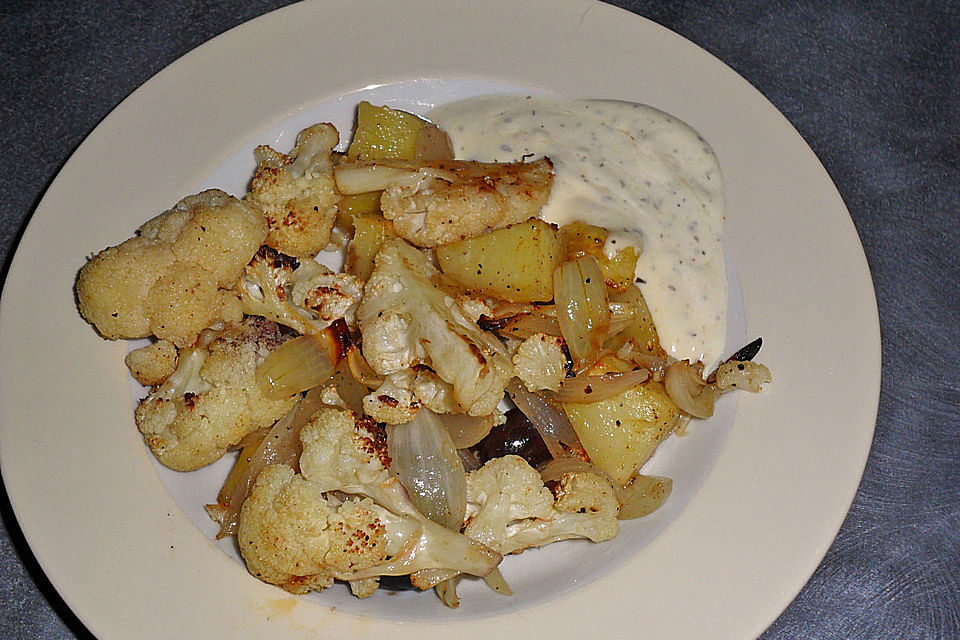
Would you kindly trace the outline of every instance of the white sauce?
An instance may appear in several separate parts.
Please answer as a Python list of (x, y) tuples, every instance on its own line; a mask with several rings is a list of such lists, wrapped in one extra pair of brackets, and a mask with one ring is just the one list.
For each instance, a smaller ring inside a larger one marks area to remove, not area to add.
[(727, 285), (721, 237), (724, 199), (720, 169), (712, 149), (693, 129), (674, 117), (646, 105), (614, 101), (564, 101), (520, 95), (504, 95), (475, 98), (440, 106), (427, 117), (449, 133), (458, 158), (488, 161), (511, 161), (546, 155), (553, 161), (556, 173), (553, 191), (540, 217), (559, 226), (578, 219), (610, 230), (606, 248), (608, 254), (631, 245), (641, 250), (636, 275), (655, 322), (664, 348), (677, 359), (703, 360), (708, 372), (718, 362), (725, 343)]

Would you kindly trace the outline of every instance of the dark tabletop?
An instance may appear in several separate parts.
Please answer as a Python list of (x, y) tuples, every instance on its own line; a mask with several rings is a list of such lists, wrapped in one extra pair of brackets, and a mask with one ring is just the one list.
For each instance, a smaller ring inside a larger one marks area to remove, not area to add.
[[(839, 535), (806, 587), (764, 635), (764, 639), (960, 639), (960, 266), (960, 2), (808, 0), (800, 3), (703, 0), (683, 2), (644, 1), (615, 3), (664, 25), (713, 53), (753, 84), (785, 114), (821, 159), (845, 200), (865, 248), (879, 302), (883, 366), (879, 416), (874, 443), (861, 486)], [(288, 2), (278, 0), (2, 1), (0, 85), (0, 280), (24, 225), (50, 180), (85, 136), (128, 94), (173, 60), (221, 32)], [(0, 639), (93, 638), (54, 591), (26, 545), (4, 494), (0, 491)]]

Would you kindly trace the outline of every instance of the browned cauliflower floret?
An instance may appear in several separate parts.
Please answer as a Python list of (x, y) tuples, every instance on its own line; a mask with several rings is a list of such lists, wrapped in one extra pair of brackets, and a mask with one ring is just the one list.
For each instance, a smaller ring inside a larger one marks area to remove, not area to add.
[(481, 468), (467, 475), (467, 523), (464, 534), (504, 554), (517, 553), (527, 548), (572, 538), (587, 538), (597, 543), (617, 536), (619, 505), (610, 483), (594, 473), (585, 471), (565, 473), (555, 489), (555, 496), (544, 486), (539, 473), (520, 457), (510, 455), (490, 460)]
[[(590, 471), (569, 472), (562, 475), (553, 493), (544, 485), (539, 472), (517, 455), (508, 455), (489, 460), (482, 467), (467, 474), (467, 507), (463, 534), (505, 555), (567, 539), (584, 538), (596, 542), (612, 539), (618, 532), (619, 505), (610, 482)], [(435, 586), (444, 580), (457, 577), (454, 571), (433, 571), (414, 582), (423, 587)], [(488, 582), (497, 590), (509, 589), (502, 577), (491, 576)]]
[(450, 389), (444, 400), (454, 403), (460, 411), (475, 416), (485, 416), (493, 413), (514, 373), (506, 348), (497, 338), (479, 328), (468, 307), (458, 298), (440, 288), (440, 274), (423, 253), (399, 239), (393, 239), (384, 244), (376, 258), (376, 267), (367, 282), (357, 315), (363, 337), (362, 354), (377, 373), (387, 376), (418, 365), (429, 367)]
[(413, 381), (416, 374), (413, 370), (407, 369), (386, 376), (382, 384), (362, 399), (363, 412), (379, 422), (390, 424), (403, 424), (412, 420), (421, 407), (421, 403), (412, 390)]
[(413, 369), (405, 369), (386, 376), (382, 384), (363, 399), (363, 412), (380, 422), (391, 424), (402, 424), (411, 421), (422, 406), (436, 413), (463, 413), (463, 409), (456, 401), (452, 385), (444, 381), (431, 370), (421, 365)]
[(229, 290), (267, 234), (266, 222), (259, 211), (219, 190), (210, 190), (184, 199), (172, 209), (146, 223), (139, 231), (139, 235), (94, 256), (80, 271), (76, 285), (80, 313), (107, 339), (147, 337), (152, 334), (182, 347), (193, 345), (201, 330), (217, 322), (239, 320), (241, 314), (236, 295)]
[(356, 277), (342, 273), (334, 273), (311, 258), (301, 260), (279, 252), (268, 246), (263, 246), (257, 252), (246, 268), (236, 287), (244, 314), (259, 315), (289, 327), (302, 334), (316, 334), (324, 330), (334, 321), (346, 315), (360, 299), (362, 294), (362, 284)]
[(530, 392), (545, 390), (557, 391), (572, 364), (566, 344), (561, 337), (541, 333), (537, 333), (520, 343), (512, 359), (516, 375)]
[(205, 330), (195, 345), (181, 350), (177, 369), (138, 406), (135, 413), (136, 421), (148, 444), (163, 465), (182, 471), (197, 469), (218, 459), (247, 433), (269, 425), (283, 415), (295, 402), (295, 398), (272, 400), (263, 397), (255, 380), (255, 369), (282, 341), (277, 325), (260, 318), (246, 318), (241, 324), (228, 326), (220, 332)]
[(384, 190), (380, 200), (383, 217), (392, 221), (397, 235), (418, 246), (431, 247), (456, 241), (536, 217), (549, 196), (553, 181), (552, 163), (547, 159), (541, 159), (533, 162), (502, 164), (456, 161), (420, 169), (416, 180), (407, 179)]
[(327, 246), (335, 219), (340, 196), (336, 189), (332, 174), (332, 151), (339, 141), (338, 133), (332, 125), (324, 123), (314, 125), (300, 132), (291, 155), (282, 154), (265, 145), (258, 146), (254, 153), (258, 164), (247, 199), (262, 209), (270, 226), (266, 244), (282, 252), (299, 257), (313, 256)]
[(258, 477), (252, 492), (242, 506), (238, 536), (239, 546), (249, 571), (263, 581), (280, 586), (290, 592), (300, 594), (313, 590), (319, 591), (332, 584), (335, 576), (345, 577), (385, 561), (389, 551), (397, 553), (399, 548), (391, 548), (384, 523), (379, 516), (383, 510), (376, 508), (372, 500), (348, 500), (340, 505), (328, 502), (320, 486), (306, 480), (287, 465), (272, 465), (265, 468)]
[[(424, 569), (448, 569), (480, 576), (488, 574), (501, 560), (498, 554), (429, 519), (417, 510), (407, 492), (390, 470), (392, 461), (387, 451), (385, 429), (372, 420), (348, 411), (322, 407), (300, 433), (303, 447), (300, 463), (303, 476), (326, 491), (336, 491), (372, 499), (385, 512), (381, 517), (387, 524), (388, 535), (404, 538), (403, 552), (391, 556), (388, 567), (347, 577), (354, 579), (383, 575), (401, 575)], [(390, 513), (397, 518), (395, 523), (388, 522)]]
[(165, 340), (158, 340), (145, 347), (131, 351), (125, 358), (125, 363), (136, 380), (147, 387), (159, 384), (172, 374), (176, 370), (178, 354), (176, 347), (170, 342)]
[(735, 389), (750, 391), (755, 393), (761, 391), (761, 385), (772, 381), (771, 371), (764, 365), (750, 361), (740, 361), (732, 360), (720, 365), (716, 372), (716, 387), (721, 392), (726, 392)]
[(239, 548), (252, 574), (295, 593), (324, 589), (335, 579), (350, 581), (352, 590), (363, 598), (376, 589), (375, 578), (382, 575), (404, 575), (423, 570), (434, 570), (485, 575), (493, 571), (502, 556), (454, 531), (439, 525), (418, 512), (404, 488), (390, 471), (385, 432), (379, 425), (352, 412), (326, 407), (319, 410), (301, 432), (303, 451), (300, 461), (302, 476), (286, 465), (267, 466), (258, 476), (252, 492), (242, 507), (238, 535)]
[(262, 243), (266, 227), (262, 214), (242, 201), (218, 189), (212, 189), (183, 199), (172, 209), (143, 224), (139, 231), (141, 237), (157, 239), (170, 244), (177, 259), (182, 262), (198, 266), (211, 276), (219, 287), (228, 288), (235, 282), (251, 257)]
[(175, 263), (176, 259), (169, 245), (160, 241), (134, 237), (114, 247), (110, 247), (97, 254), (80, 270), (76, 285), (76, 291), (79, 311), (84, 318), (93, 324), (104, 338), (110, 339), (147, 337), (152, 334), (151, 320), (144, 310), (144, 304), (154, 283)]
[(235, 322), (241, 319), (240, 307), (236, 297), (231, 291), (220, 289), (209, 274), (197, 266), (187, 263), (176, 262), (174, 268), (169, 269), (155, 282), (143, 304), (143, 310), (150, 319), (152, 334), (182, 347), (193, 342), (202, 330), (220, 321)]

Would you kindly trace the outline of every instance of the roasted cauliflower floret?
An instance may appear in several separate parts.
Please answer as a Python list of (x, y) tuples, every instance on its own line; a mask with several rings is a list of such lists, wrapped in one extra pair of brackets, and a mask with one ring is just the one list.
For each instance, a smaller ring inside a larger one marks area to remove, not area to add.
[(221, 331), (206, 330), (195, 344), (180, 351), (178, 367), (140, 403), (135, 412), (136, 422), (148, 445), (162, 464), (178, 471), (194, 470), (217, 460), (247, 433), (269, 425), (283, 415), (295, 403), (295, 398), (271, 400), (261, 395), (254, 376), (256, 368), (282, 341), (277, 325), (260, 318), (246, 318), (241, 324), (228, 326)]
[(104, 338), (110, 339), (147, 337), (153, 333), (151, 320), (144, 308), (144, 301), (148, 298), (153, 285), (174, 263), (176, 259), (169, 245), (163, 242), (134, 237), (114, 247), (109, 247), (96, 255), (80, 270), (76, 285), (76, 292), (79, 311), (87, 321), (92, 323)]
[(744, 390), (756, 393), (760, 391), (763, 383), (770, 383), (772, 379), (771, 373), (766, 366), (752, 361), (738, 361), (734, 360), (723, 363), (719, 366), (715, 374), (716, 378), (716, 387), (721, 393), (737, 389)]
[(538, 472), (518, 456), (510, 455), (488, 461), (483, 467), (467, 475), (467, 513), (464, 534), (504, 554), (516, 553), (530, 547), (541, 546), (564, 539), (583, 538), (598, 542), (614, 538), (618, 531), (617, 517), (619, 506), (610, 483), (592, 472), (566, 473), (558, 483), (555, 497), (544, 485)]
[(139, 230), (139, 235), (144, 238), (159, 240), (170, 244), (178, 261), (198, 266), (208, 273), (220, 288), (229, 288), (237, 279), (250, 258), (262, 243), (266, 230), (265, 220), (260, 212), (246, 203), (218, 189), (211, 189), (183, 199), (170, 210), (145, 223)]
[(258, 146), (254, 152), (258, 165), (246, 198), (264, 211), (269, 227), (266, 244), (282, 252), (299, 257), (314, 256), (328, 245), (340, 198), (333, 181), (331, 152), (340, 139), (336, 130), (331, 124), (322, 123), (311, 126), (298, 134), (295, 147), (289, 155), (282, 154), (265, 145)]
[(177, 262), (174, 269), (169, 269), (153, 284), (147, 297), (143, 302), (143, 309), (150, 319), (152, 333), (160, 338), (168, 340), (181, 347), (191, 344), (202, 330), (222, 321), (235, 322), (241, 319), (240, 307), (236, 297), (232, 292), (220, 289), (215, 281), (202, 269), (194, 265)]
[(414, 179), (406, 179), (385, 189), (380, 198), (381, 209), (385, 218), (392, 221), (397, 234), (412, 244), (423, 247), (433, 247), (481, 234), (486, 231), (518, 223), (537, 216), (549, 196), (553, 181), (552, 163), (546, 158), (528, 163), (488, 163), (456, 161), (421, 168)]
[(125, 358), (125, 363), (133, 376), (137, 381), (146, 386), (151, 386), (159, 384), (169, 377), (176, 370), (178, 355), (176, 347), (170, 342), (165, 340), (158, 340), (147, 346), (129, 352)]
[(411, 421), (421, 407), (425, 407), (436, 413), (462, 413), (463, 409), (459, 406), (454, 398), (453, 387), (427, 368), (420, 366), (415, 369), (405, 369), (386, 376), (382, 385), (363, 398), (363, 412), (378, 421), (390, 424), (402, 424)]
[(459, 300), (440, 288), (440, 275), (421, 252), (398, 238), (386, 243), (376, 257), (376, 268), (367, 282), (357, 316), (363, 337), (362, 352), (375, 372), (385, 376), (419, 365), (425, 365), (452, 388), (453, 401), (465, 412), (475, 416), (490, 415), (503, 396), (504, 388), (513, 375), (513, 367), (505, 348), (494, 336), (480, 329)]
[(386, 523), (396, 518), (382, 518), (383, 510), (375, 507), (372, 500), (348, 500), (339, 505), (329, 502), (319, 486), (306, 480), (287, 465), (272, 465), (266, 467), (258, 476), (252, 492), (242, 506), (238, 534), (239, 548), (250, 572), (263, 581), (280, 586), (293, 593), (300, 594), (313, 590), (319, 591), (332, 584), (335, 577), (347, 578), (352, 574), (383, 563), (390, 554), (394, 555), (401, 551), (395, 540), (393, 546), (386, 532)]
[(572, 363), (569, 358), (567, 347), (562, 338), (541, 333), (537, 333), (522, 342), (517, 349), (512, 359), (516, 375), (530, 392), (541, 390), (558, 390)]
[(370, 498), (379, 506), (397, 518), (393, 527), (404, 527), (402, 550), (391, 557), (387, 566), (350, 576), (354, 579), (385, 575), (402, 575), (425, 569), (445, 569), (482, 576), (487, 574), (499, 563), (501, 556), (486, 547), (428, 519), (416, 509), (399, 481), (389, 470), (390, 458), (387, 452), (385, 431), (375, 421), (347, 411), (326, 407), (319, 410), (301, 432), (303, 448), (300, 463), (302, 476), (324, 491), (339, 491), (350, 495)]
[(239, 321), (241, 313), (235, 294), (229, 290), (266, 236), (266, 222), (258, 210), (219, 190), (210, 190), (184, 199), (173, 208), (142, 225), (138, 236), (98, 253), (79, 272), (76, 291), (80, 313), (107, 339), (140, 338), (152, 335), (171, 341), (179, 347), (188, 347), (195, 342), (200, 331), (220, 321)]
[(439, 377), (435, 372), (422, 366), (417, 368), (413, 378), (411, 387), (415, 396), (424, 407), (438, 414), (451, 413), (461, 413), (463, 410), (456, 400), (453, 386)]
[(377, 421), (389, 424), (403, 424), (411, 421), (422, 406), (412, 389), (415, 372), (411, 370), (404, 370), (385, 376), (382, 385), (363, 398), (363, 412)]
[(301, 260), (279, 252), (267, 246), (259, 249), (245, 269), (237, 285), (242, 311), (248, 315), (258, 315), (289, 327), (302, 334), (317, 334), (325, 329), (336, 320), (348, 314), (362, 297), (362, 284), (356, 277), (342, 273), (334, 273), (311, 258)]

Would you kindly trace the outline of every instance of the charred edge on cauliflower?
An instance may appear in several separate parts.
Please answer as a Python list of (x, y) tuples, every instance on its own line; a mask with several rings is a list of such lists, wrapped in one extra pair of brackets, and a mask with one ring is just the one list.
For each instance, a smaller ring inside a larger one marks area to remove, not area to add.
[(287, 271), (291, 273), (300, 266), (300, 262), (298, 258), (282, 253), (271, 247), (264, 245), (259, 248), (253, 260), (262, 260), (272, 268)]
[(384, 425), (369, 417), (354, 414), (360, 449), (376, 458), (384, 468), (389, 469), (392, 461), (388, 453), (386, 431)]
[[(344, 316), (362, 297), (362, 284), (355, 278), (347, 274), (336, 274), (314, 260), (307, 258), (301, 260), (263, 245), (249, 263), (236, 287), (243, 312), (247, 315), (259, 315), (284, 325), (302, 334), (318, 335)], [(344, 327), (337, 326), (333, 331), (340, 335), (339, 342), (344, 343), (349, 337)], [(336, 359), (343, 356), (330, 355)]]

